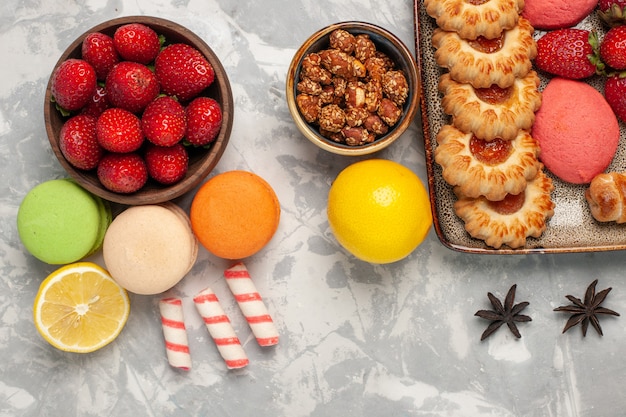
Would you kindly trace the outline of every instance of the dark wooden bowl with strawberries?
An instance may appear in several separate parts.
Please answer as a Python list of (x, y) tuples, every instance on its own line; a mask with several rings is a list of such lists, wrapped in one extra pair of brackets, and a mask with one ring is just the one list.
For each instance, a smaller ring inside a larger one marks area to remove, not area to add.
[[(140, 188), (135, 191), (118, 191), (104, 186), (98, 175), (98, 168), (84, 169), (78, 168), (67, 159), (60, 145), (60, 132), (66, 121), (80, 113), (81, 109), (63, 114), (55, 101), (52, 87), (53, 75), (49, 80), (45, 96), (44, 115), (46, 130), (51, 146), (60, 163), (70, 176), (87, 190), (109, 201), (126, 205), (158, 204), (181, 196), (194, 188), (202, 182), (214, 168), (220, 159), (228, 143), (233, 121), (233, 100), (231, 88), (226, 72), (216, 55), (205, 41), (185, 27), (161, 18), (141, 16), (129, 16), (106, 21), (86, 31), (73, 42), (60, 57), (51, 74), (65, 61), (73, 58), (82, 59), (82, 42), (90, 33), (99, 32), (112, 38), (119, 27), (132, 23), (138, 23), (149, 27), (164, 39), (163, 47), (173, 44), (187, 44), (198, 50), (209, 63), (214, 72), (214, 80), (196, 96), (210, 97), (217, 102), (221, 111), (221, 119), (219, 131), (209, 144), (202, 146), (193, 146), (184, 138), (180, 140), (188, 154), (188, 166), (183, 178), (174, 183), (159, 182), (150, 176)], [(153, 145), (146, 141), (136, 153), (145, 155), (145, 147)], [(185, 109), (192, 99), (188, 101), (178, 100)], [(141, 120), (141, 110), (134, 113)], [(154, 63), (145, 64), (153, 67)]]

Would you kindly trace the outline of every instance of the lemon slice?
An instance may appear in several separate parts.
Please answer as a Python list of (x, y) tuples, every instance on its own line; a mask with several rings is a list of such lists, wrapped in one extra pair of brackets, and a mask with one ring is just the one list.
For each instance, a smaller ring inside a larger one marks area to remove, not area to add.
[(91, 262), (79, 262), (64, 266), (51, 273), (41, 284), (34, 302), (34, 319), (36, 328), (45, 340), (58, 349), (70, 352), (87, 353), (99, 349), (113, 341), (123, 329), (130, 312), (130, 304), (127, 292), (114, 281), (106, 270)]

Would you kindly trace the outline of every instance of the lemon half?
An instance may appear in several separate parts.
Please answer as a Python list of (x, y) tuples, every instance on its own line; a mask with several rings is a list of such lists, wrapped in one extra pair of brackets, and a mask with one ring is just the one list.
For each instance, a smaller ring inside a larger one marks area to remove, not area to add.
[(77, 262), (60, 268), (50, 274), (41, 284), (34, 302), (34, 322), (37, 329), (44, 339), (58, 349), (70, 352), (87, 353), (100, 349), (114, 340), (122, 330), (130, 314), (130, 304), (127, 292), (113, 280), (106, 270), (91, 262)]

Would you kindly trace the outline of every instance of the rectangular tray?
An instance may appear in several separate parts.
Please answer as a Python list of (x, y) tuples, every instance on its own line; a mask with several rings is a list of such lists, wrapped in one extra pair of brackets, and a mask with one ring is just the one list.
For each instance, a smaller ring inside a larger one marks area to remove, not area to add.
[[(440, 75), (445, 71), (436, 65), (431, 39), (436, 23), (426, 12), (421, 0), (414, 0), (415, 48), (419, 74), (422, 82), (421, 91), (421, 112), (429, 190), (434, 220), (434, 228), (442, 244), (455, 251), (483, 254), (517, 254), (589, 252), (619, 250), (626, 249), (626, 224), (601, 223), (594, 220), (588, 208), (584, 195), (587, 185), (576, 185), (563, 182), (546, 170), (547, 175), (552, 179), (555, 186), (552, 196), (556, 206), (553, 217), (549, 220), (547, 229), (540, 238), (528, 238), (525, 247), (517, 249), (504, 248), (496, 249), (489, 247), (481, 240), (471, 238), (464, 228), (464, 223), (454, 212), (453, 204), (456, 198), (450, 186), (443, 180), (441, 169), (434, 159), (434, 150), (436, 146), (436, 135), (442, 126), (450, 122), (449, 116), (442, 111), (441, 98), (437, 88)], [(607, 171), (626, 172), (626, 130), (624, 123), (620, 122), (621, 138), (617, 154)], [(577, 26), (582, 28), (604, 30), (596, 16), (590, 16)], [(586, 81), (602, 92), (602, 80), (597, 77)], [(544, 88), (548, 78), (540, 74), (542, 82), (540, 88)]]

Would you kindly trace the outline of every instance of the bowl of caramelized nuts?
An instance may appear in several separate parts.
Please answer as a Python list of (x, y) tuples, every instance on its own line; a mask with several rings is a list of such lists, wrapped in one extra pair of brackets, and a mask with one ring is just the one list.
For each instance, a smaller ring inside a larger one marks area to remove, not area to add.
[(321, 148), (336, 154), (355, 156), (373, 153), (390, 145), (408, 128), (417, 111), (421, 85), (419, 79), (415, 60), (403, 42), (387, 30), (369, 23), (351, 21), (333, 24), (318, 31), (306, 40), (293, 57), (287, 74), (286, 91), (289, 110), (300, 132), (308, 139)]

